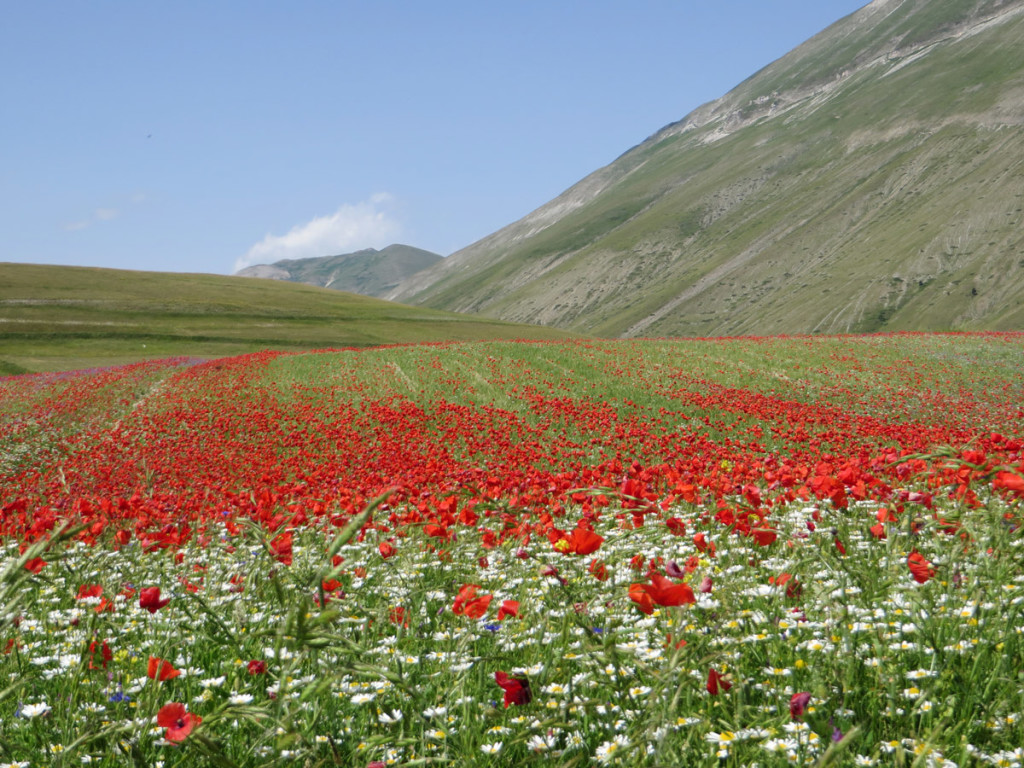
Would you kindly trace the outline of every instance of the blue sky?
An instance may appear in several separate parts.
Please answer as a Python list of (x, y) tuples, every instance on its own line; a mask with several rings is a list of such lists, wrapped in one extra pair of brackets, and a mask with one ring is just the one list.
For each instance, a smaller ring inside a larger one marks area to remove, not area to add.
[(149, 2), (15, 0), (6, 4), (0, 37), (0, 261), (230, 274), (244, 264), (338, 253), (401, 242), (447, 255), (525, 215), (659, 129), (724, 92), (868, 0), (593, 0), (589, 2), (401, 2), (362, 0), (267, 2), (199, 1)]

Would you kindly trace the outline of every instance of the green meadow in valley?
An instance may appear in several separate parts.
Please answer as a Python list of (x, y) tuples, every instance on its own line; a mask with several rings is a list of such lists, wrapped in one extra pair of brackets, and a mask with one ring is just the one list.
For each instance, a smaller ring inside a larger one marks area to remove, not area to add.
[(0, 376), (30, 371), (71, 370), (173, 356), (209, 358), (235, 355), (264, 349), (303, 350), (431, 341), (530, 338), (535, 339), (570, 338), (568, 332), (391, 303), (373, 298), (316, 287), (251, 278), (20, 264), (0, 264)]

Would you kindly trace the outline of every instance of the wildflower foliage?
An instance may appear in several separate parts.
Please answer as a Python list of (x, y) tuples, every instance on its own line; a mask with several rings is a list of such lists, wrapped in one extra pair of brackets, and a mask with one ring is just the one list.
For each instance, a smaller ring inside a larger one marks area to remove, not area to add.
[(0, 379), (0, 759), (19, 765), (689, 765), (1021, 765), (1024, 761), (1024, 588), (1021, 511), (1024, 483), (1024, 335), (992, 334), (621, 342), (448, 344), (301, 354), (267, 353), (214, 361), (165, 360), (106, 370)]

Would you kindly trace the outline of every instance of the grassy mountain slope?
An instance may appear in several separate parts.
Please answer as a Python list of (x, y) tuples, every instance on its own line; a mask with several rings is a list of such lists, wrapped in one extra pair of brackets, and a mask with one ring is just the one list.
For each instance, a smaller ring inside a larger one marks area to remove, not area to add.
[(510, 319), (525, 319), (596, 334), (636, 336), (1024, 327), (1024, 0), (875, 0), (676, 124), (670, 125), (533, 213), (407, 281), (390, 299)]
[(330, 256), (278, 261), (270, 265), (259, 265), (245, 268), (237, 273), (241, 276), (262, 277), (319, 286), (371, 296), (381, 297), (394, 290), (402, 282), (418, 272), (439, 262), (444, 257), (432, 252), (401, 244), (394, 244), (379, 250), (368, 248), (353, 253)]
[(539, 339), (565, 338), (568, 334), (554, 329), (508, 323), (423, 308), (408, 307), (365, 296), (288, 283), (212, 275), (163, 273), (21, 264), (0, 264), (0, 375), (31, 371), (76, 369), (170, 356), (220, 357), (269, 348), (291, 350), (429, 341), (526, 338)]

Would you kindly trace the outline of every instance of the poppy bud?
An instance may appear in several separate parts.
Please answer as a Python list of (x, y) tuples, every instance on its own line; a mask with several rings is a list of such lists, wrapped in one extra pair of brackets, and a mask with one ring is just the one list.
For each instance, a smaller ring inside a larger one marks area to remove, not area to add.
[(808, 692), (801, 692), (792, 695), (789, 707), (792, 720), (799, 720), (805, 713), (812, 695)]

